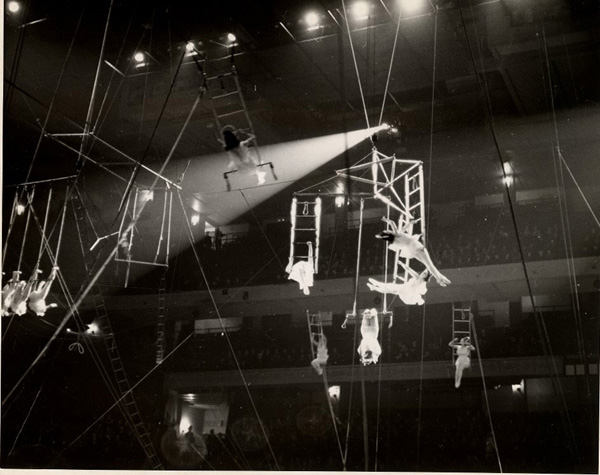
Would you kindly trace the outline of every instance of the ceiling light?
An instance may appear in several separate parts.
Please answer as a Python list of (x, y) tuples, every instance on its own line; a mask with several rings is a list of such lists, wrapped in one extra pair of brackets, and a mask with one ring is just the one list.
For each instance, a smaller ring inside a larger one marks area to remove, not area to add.
[(309, 30), (318, 27), (319, 21), (319, 17), (317, 13), (315, 12), (310, 12), (305, 15), (305, 22)]
[(357, 1), (353, 6), (353, 13), (356, 20), (363, 20), (368, 18), (369, 12), (369, 6), (367, 2), (363, 1)]
[(335, 201), (336, 207), (342, 207), (344, 204), (345, 200), (344, 196), (336, 196)]
[(139, 63), (143, 62), (145, 57), (143, 53), (141, 52), (139, 52), (135, 54), (134, 59)]
[(197, 214), (195, 214), (191, 216), (191, 224), (195, 226), (199, 224), (200, 220), (200, 216)]
[(511, 186), (514, 180), (512, 175), (505, 175), (507, 176), (503, 177), (503, 183), (507, 186)]
[(18, 203), (16, 207), (16, 212), (18, 216), (23, 215), (23, 214), (25, 211), (25, 205), (21, 203)]
[(235, 42), (237, 38), (235, 37), (237, 36), (232, 33), (228, 33), (227, 37), (228, 41), (233, 42)]
[(8, 4), (8, 10), (13, 13), (15, 13), (20, 10), (20, 5), (18, 2), (14, 1), (10, 1)]
[(194, 44), (192, 42), (188, 42), (186, 45), (186, 49), (188, 52), (192, 52), (194, 49)]

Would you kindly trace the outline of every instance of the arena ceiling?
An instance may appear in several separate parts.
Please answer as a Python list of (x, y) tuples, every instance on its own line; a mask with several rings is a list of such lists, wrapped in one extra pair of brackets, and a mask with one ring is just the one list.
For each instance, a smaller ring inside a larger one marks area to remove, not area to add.
[[(296, 1), (240, 2), (158, 2), (28, 2), (16, 13), (5, 11), (3, 169), (5, 225), (15, 184), (76, 174), (80, 148), (87, 158), (80, 179), (97, 224), (109, 233), (136, 161), (157, 172), (169, 160), (162, 175), (175, 182), (183, 174), (182, 197), (189, 212), (201, 212), (208, 222), (216, 226), (287, 217), (291, 193), (321, 181), (368, 154), (372, 146), (368, 132), (360, 140), (344, 135), (386, 122), (398, 130), (379, 132), (377, 146), (381, 153), (424, 160), (431, 203), (444, 203), (504, 192), (501, 163), (509, 161), (518, 191), (556, 187), (552, 153), (558, 144), (580, 188), (596, 190), (600, 172), (600, 25), (597, 4), (586, 0), (526, 2), (509, 0), (413, 2), (371, 1), (368, 18), (354, 19), (352, 2), (300, 2)], [(210, 99), (220, 87), (220, 76), (230, 71), (232, 57), (261, 150), (274, 165), (278, 180), (269, 177), (267, 186), (256, 188), (248, 178), (232, 177), (233, 191), (228, 192), (223, 177), (227, 161), (218, 143)], [(143, 169), (135, 176), (136, 187), (149, 187), (155, 176)], [(318, 27), (308, 31), (304, 15), (309, 9), (318, 13)], [(81, 146), (86, 117), (94, 131)], [(143, 67), (133, 58), (138, 51), (146, 54)], [(192, 107), (202, 86), (207, 87), (192, 114)], [(197, 56), (186, 50), (186, 43), (193, 42)], [(234, 49), (226, 34), (236, 34)], [(574, 188), (576, 182), (567, 180), (565, 187)], [(148, 218), (148, 228), (160, 218)]]

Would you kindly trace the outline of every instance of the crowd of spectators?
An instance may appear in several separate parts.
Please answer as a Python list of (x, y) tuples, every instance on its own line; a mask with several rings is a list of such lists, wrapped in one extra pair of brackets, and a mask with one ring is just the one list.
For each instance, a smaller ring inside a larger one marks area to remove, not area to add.
[[(450, 224), (436, 224), (435, 217), (430, 224), (426, 246), (438, 268), (444, 269), (520, 262), (521, 256), (510, 212), (503, 210), (480, 210), (472, 208), (465, 211), (461, 218)], [(285, 271), (289, 249), (289, 235), (279, 231), (270, 233), (255, 232), (236, 236), (208, 235), (198, 244), (201, 260), (211, 288), (224, 288), (287, 282), (288, 275)], [(600, 255), (600, 233), (595, 226), (584, 226), (585, 219), (575, 213), (567, 224), (570, 236), (567, 247), (560, 217), (540, 206), (521, 208), (519, 218), (519, 235), (524, 257), (527, 262), (565, 258), (572, 253), (574, 257)], [(356, 270), (358, 231), (356, 222), (347, 227), (321, 236), (317, 279), (341, 278), (355, 276)], [(369, 219), (363, 224), (360, 269), (361, 275), (374, 276), (384, 273), (384, 243), (374, 237), (384, 228), (379, 219)], [(173, 284), (176, 290), (190, 290), (205, 289), (206, 285), (194, 259), (181, 258), (172, 266), (175, 278)]]
[[(180, 340), (187, 339), (167, 364), (173, 371), (224, 371), (237, 369), (236, 359), (242, 369), (254, 369), (299, 367), (308, 366), (313, 357), (307, 330), (303, 327), (291, 332), (288, 326), (266, 332), (256, 331), (234, 331), (227, 334), (235, 353), (235, 359), (222, 332), (202, 334), (181, 333)], [(389, 330), (387, 324), (382, 326), (380, 337), (383, 353), (381, 359), (382, 364), (427, 361), (450, 361), (452, 353), (447, 344), (452, 338), (450, 325), (435, 331), (425, 327), (424, 349), (421, 348), (422, 328), (418, 319), (414, 318), (408, 323), (398, 320)], [(477, 336), (473, 343), (477, 349), (475, 356), (485, 359), (508, 357), (539, 356), (544, 354), (534, 315), (530, 315), (515, 325), (496, 327), (484, 324), (478, 327)], [(554, 312), (545, 316), (547, 336), (554, 354), (563, 356), (577, 354), (579, 349), (575, 323), (569, 316), (568, 312)], [(323, 327), (328, 340), (329, 365), (350, 365), (357, 357), (354, 327), (350, 325), (346, 330), (333, 326)], [(592, 335), (598, 334), (591, 319), (583, 332), (583, 343), (588, 355), (597, 354), (598, 344), (594, 342)], [(306, 333), (305, 338), (298, 337), (301, 332)]]
[[(556, 426), (559, 415), (555, 413), (530, 413), (526, 418), (517, 413), (494, 413), (493, 418), (493, 434), (489, 419), (484, 409), (428, 409), (418, 418), (414, 410), (387, 410), (383, 407), (378, 424), (372, 423), (368, 428), (369, 449), (370, 453), (368, 469), (373, 470), (375, 462), (379, 471), (480, 472), (517, 472), (556, 473), (574, 471), (592, 474), (596, 461), (593, 456), (577, 458), (574, 447), (565, 440), (565, 428)], [(344, 467), (333, 429), (333, 421), (324, 405), (313, 405), (289, 408), (286, 415), (265, 411), (261, 417), (270, 447), (268, 447), (255, 418), (251, 414), (235, 415), (226, 435), (220, 435), (216, 450), (209, 451), (205, 460), (199, 462), (196, 468), (227, 470), (303, 470), (320, 471), (365, 470), (365, 464), (362, 416), (357, 409), (350, 417), (343, 411), (336, 420), (338, 434), (346, 434), (346, 423), (350, 425), (349, 438), (340, 437), (342, 446), (348, 445), (348, 456)], [(585, 423), (580, 415), (571, 413), (571, 423), (576, 428), (580, 454), (593, 454), (585, 444)], [(233, 429), (241, 419), (253, 421), (252, 442)], [(369, 415), (373, 423), (376, 415), (372, 410)], [(310, 414), (311, 422), (301, 415)], [(374, 445), (377, 438), (385, 443)]]

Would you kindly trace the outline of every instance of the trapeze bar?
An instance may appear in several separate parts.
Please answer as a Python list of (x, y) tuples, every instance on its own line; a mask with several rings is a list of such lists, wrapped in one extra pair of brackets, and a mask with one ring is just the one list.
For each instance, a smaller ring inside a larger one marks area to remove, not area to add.
[(5, 185), (6, 187), (23, 186), (31, 185), (35, 184), (51, 182), (65, 180), (71, 179), (76, 177), (78, 175), (72, 175), (68, 176), (49, 179), (25, 182), (17, 184), (9, 185)]
[(57, 133), (55, 134), (47, 134), (47, 136), (54, 137), (63, 137), (74, 136), (78, 137), (91, 135), (88, 133)]
[(152, 266), (163, 267), (168, 267), (168, 264), (162, 263), (150, 262), (134, 260), (122, 259), (115, 257), (114, 260), (118, 262), (122, 262), (130, 264), (139, 264)]
[[(299, 192), (294, 194), (294, 196), (302, 197), (303, 196), (307, 197), (316, 196), (327, 196), (331, 197), (344, 196), (348, 196), (348, 193), (332, 193), (328, 192), (318, 193), (307, 193)], [(373, 198), (373, 193), (361, 192), (352, 192), (351, 195), (360, 197), (369, 198)]]

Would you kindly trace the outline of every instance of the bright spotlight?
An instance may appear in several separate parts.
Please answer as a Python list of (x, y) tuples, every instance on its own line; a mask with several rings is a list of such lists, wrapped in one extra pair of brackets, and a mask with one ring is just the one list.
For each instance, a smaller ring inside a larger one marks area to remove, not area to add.
[(95, 334), (99, 329), (98, 325), (96, 323), (92, 322), (92, 323), (88, 325), (87, 333)]
[(319, 15), (315, 12), (310, 12), (305, 15), (305, 22), (309, 30), (318, 27), (319, 19)]
[(423, 4), (423, 0), (401, 0), (401, 4), (404, 11), (408, 13), (412, 13), (418, 10)]
[(15, 13), (20, 10), (20, 5), (18, 2), (14, 1), (10, 1), (8, 4), (8, 9), (11, 13)]
[(344, 196), (336, 196), (335, 200), (335, 204), (338, 208), (343, 206), (345, 201)]
[(233, 42), (235, 42), (237, 38), (236, 39), (236, 35), (232, 33), (228, 33), (227, 37), (228, 41)]
[(198, 225), (200, 221), (200, 216), (197, 214), (195, 214), (191, 216), (191, 224), (194, 226)]
[(356, 20), (363, 20), (368, 18), (369, 12), (369, 5), (367, 2), (363, 1), (357, 1), (353, 6), (353, 14)]
[(19, 216), (24, 214), (25, 210), (25, 205), (24, 205), (20, 203), (16, 205), (16, 212)]
[(512, 175), (505, 175), (507, 176), (503, 177), (503, 182), (506, 186), (510, 186), (513, 184), (514, 180)]
[(185, 47), (188, 52), (192, 52), (194, 49), (194, 44), (192, 42), (188, 42)]
[(139, 63), (143, 62), (145, 58), (144, 54), (141, 52), (139, 52), (135, 54), (134, 59)]

